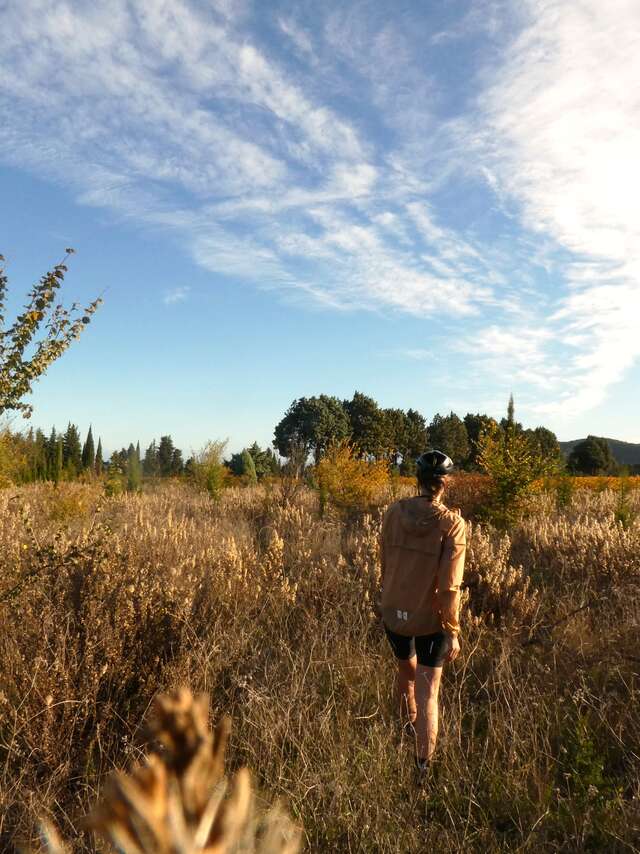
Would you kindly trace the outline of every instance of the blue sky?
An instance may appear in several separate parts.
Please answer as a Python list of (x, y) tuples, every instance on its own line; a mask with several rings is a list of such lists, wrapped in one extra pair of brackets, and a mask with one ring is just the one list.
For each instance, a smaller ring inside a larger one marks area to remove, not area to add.
[(500, 417), (513, 390), (518, 417), (527, 425), (546, 424), (565, 440), (590, 432), (640, 442), (640, 260), (640, 101), (640, 7), (635, 0), (535, 0), (322, 2), (111, 0), (109, 4), (52, 0), (7, 0), (0, 46), (0, 241), (15, 298), (71, 245), (77, 250), (63, 291), (68, 302), (104, 294), (104, 304), (84, 336), (35, 388), (33, 424), (92, 423), (107, 448), (169, 432), (188, 451), (210, 438), (229, 437), (231, 449), (271, 441), (273, 427), (294, 397), (321, 393), (348, 397), (358, 388), (386, 406), (415, 407), (424, 413), (482, 411)]

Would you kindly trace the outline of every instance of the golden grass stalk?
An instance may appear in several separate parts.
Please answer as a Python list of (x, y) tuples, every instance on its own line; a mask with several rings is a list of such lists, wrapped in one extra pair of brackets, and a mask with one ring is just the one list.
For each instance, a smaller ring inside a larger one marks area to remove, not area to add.
[[(103, 798), (87, 818), (86, 825), (123, 854), (228, 854), (241, 851), (263, 854), (295, 854), (300, 848), (300, 832), (277, 806), (259, 820), (255, 814), (250, 773), (245, 767), (238, 770), (229, 786), (224, 776), (224, 758), (230, 727), (229, 717), (223, 717), (212, 732), (208, 725), (209, 698), (205, 693), (195, 697), (185, 688), (172, 693), (159, 695), (156, 699), (148, 730), (160, 750), (128, 773), (116, 772), (108, 782)], [(45, 851), (49, 854), (68, 854), (68, 849), (51, 823), (43, 822), (41, 828)]]

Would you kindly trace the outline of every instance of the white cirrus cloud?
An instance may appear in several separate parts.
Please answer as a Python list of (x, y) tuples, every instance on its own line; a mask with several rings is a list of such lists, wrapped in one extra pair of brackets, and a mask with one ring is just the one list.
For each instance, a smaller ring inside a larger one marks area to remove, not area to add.
[(189, 286), (180, 286), (166, 292), (163, 297), (163, 303), (166, 305), (172, 305), (186, 301), (191, 290)]
[[(493, 179), (517, 204), (522, 222), (537, 236), (553, 239), (566, 255), (555, 259), (554, 272), (558, 286), (555, 304), (547, 316), (540, 319), (565, 351), (561, 361), (565, 391), (537, 408), (542, 412), (586, 411), (603, 401), (609, 386), (619, 380), (640, 354), (637, 320), (640, 307), (639, 251), (640, 247), (640, 101), (637, 88), (640, 77), (640, 5), (634, 0), (581, 0), (575, 3), (529, 0), (523, 5), (530, 21), (511, 46), (492, 83), (480, 98), (488, 129), (482, 148)], [(546, 359), (549, 371), (558, 357), (557, 350)]]

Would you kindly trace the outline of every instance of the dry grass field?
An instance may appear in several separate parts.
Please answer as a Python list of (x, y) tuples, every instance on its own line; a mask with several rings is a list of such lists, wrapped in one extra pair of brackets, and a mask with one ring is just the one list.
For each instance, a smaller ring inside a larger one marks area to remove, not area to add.
[[(555, 493), (538, 493), (532, 511), (509, 537), (471, 521), (463, 610), (463, 652), (443, 677), (442, 724), (435, 781), (423, 790), (414, 786), (410, 745), (395, 721), (392, 694), (394, 664), (372, 605), (378, 580), (377, 545), (381, 509), (367, 515), (319, 513), (317, 494), (305, 488), (287, 496), (276, 486), (226, 490), (218, 503), (177, 483), (138, 495), (105, 496), (97, 484), (7, 488), (0, 492), (0, 850), (9, 852), (21, 841), (37, 846), (37, 818), (50, 817), (78, 851), (93, 850), (94, 842), (81, 820), (103, 790), (109, 772), (136, 762), (146, 749), (143, 723), (158, 692), (184, 685), (212, 696), (212, 721), (228, 713), (233, 721), (227, 756), (228, 770), (249, 766), (265, 805), (278, 798), (302, 828), (305, 851), (376, 852), (616, 852), (640, 850), (640, 519), (640, 491), (630, 492), (623, 518), (614, 492), (579, 490), (558, 509)], [(470, 509), (470, 490), (454, 485), (449, 504)]]

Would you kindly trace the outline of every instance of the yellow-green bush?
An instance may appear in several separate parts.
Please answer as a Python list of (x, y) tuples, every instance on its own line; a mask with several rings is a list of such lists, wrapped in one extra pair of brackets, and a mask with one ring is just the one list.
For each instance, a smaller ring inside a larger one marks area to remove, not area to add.
[(342, 510), (355, 509), (364, 509), (381, 500), (390, 485), (389, 465), (384, 461), (371, 461), (361, 458), (353, 445), (345, 441), (330, 447), (315, 468), (315, 472), (322, 498), (326, 498), (336, 507)]

